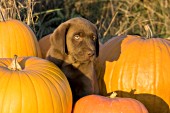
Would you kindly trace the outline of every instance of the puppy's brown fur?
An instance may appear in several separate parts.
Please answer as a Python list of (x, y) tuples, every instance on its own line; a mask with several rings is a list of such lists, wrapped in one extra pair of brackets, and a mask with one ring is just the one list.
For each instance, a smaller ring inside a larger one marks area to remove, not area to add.
[(94, 61), (97, 56), (98, 56), (99, 48), (99, 44), (98, 39), (97, 30), (96, 26), (89, 21), (83, 18), (78, 17), (69, 20), (61, 24), (53, 33), (50, 38), (51, 44), (49, 51), (47, 53), (46, 59), (50, 60), (58, 66), (64, 72), (68, 79), (73, 93), (73, 97), (75, 101), (81, 97), (91, 94), (98, 94), (99, 92), (96, 75), (94, 67)]

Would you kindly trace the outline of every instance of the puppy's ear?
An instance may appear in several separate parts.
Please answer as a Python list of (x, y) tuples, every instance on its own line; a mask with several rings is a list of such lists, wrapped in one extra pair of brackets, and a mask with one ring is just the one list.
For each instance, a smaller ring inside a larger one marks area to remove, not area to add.
[(50, 38), (51, 46), (63, 54), (66, 54), (64, 53), (68, 54), (68, 52), (66, 42), (66, 35), (68, 30), (70, 26), (71, 25), (67, 22), (63, 22), (65, 23), (60, 24), (55, 30), (52, 34)]

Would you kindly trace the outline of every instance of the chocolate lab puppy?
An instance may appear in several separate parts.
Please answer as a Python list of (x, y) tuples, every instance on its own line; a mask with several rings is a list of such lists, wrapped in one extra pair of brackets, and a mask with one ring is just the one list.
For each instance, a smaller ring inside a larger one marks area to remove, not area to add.
[(54, 63), (63, 71), (68, 79), (69, 82), (72, 90), (74, 103), (77, 99), (78, 99), (86, 95), (93, 94), (98, 94), (99, 90), (95, 71), (94, 66), (94, 62), (99, 53), (99, 44), (98, 40), (97, 29), (95, 25), (89, 21), (83, 18), (79, 17), (77, 17), (69, 20), (61, 24), (51, 35), (50, 40), (51, 44), (50, 48), (47, 53), (46, 58)]

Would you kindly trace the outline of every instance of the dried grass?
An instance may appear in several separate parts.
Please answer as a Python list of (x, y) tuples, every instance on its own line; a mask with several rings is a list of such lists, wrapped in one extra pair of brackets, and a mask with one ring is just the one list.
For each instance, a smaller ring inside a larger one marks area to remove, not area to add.
[[(143, 36), (146, 36), (147, 34), (144, 28), (147, 24), (153, 33), (153, 37), (157, 37), (166, 38), (170, 37), (170, 0), (89, 0), (61, 0), (60, 3), (63, 2), (62, 5), (57, 6), (58, 1), (52, 0), (46, 0), (48, 1), (43, 0), (37, 1), (39, 0), (1, 0), (0, 4), (2, 13), (6, 19), (13, 18), (18, 19), (24, 22), (33, 28), (38, 38), (40, 38), (45, 35), (53, 31), (55, 27), (65, 20), (77, 16), (82, 16), (88, 19), (97, 25), (100, 33), (101, 41), (104, 42), (110, 38), (116, 35), (129, 34), (135, 34)], [(57, 8), (50, 4), (54, 4), (59, 8)], [(36, 6), (40, 3), (41, 5)], [(3, 19), (0, 17), (1, 21)]]

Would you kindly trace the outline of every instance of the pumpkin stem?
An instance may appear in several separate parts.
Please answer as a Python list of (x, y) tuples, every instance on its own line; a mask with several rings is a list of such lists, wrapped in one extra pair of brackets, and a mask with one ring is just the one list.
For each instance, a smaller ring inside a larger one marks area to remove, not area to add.
[(145, 25), (144, 28), (146, 32), (146, 36), (145, 39), (149, 39), (153, 37), (153, 34), (151, 28), (150, 29), (149, 25)]
[(111, 93), (110, 98), (115, 98), (117, 94), (116, 92), (112, 92), (112, 95)]
[(5, 19), (3, 14), (2, 11), (1, 6), (0, 9), (1, 16), (4, 22), (5, 22)]
[(17, 60), (18, 56), (16, 55), (15, 54), (11, 64), (8, 66), (8, 69), (16, 71), (22, 70), (22, 69)]
[(136, 90), (137, 89), (131, 89), (130, 94), (134, 94)]

